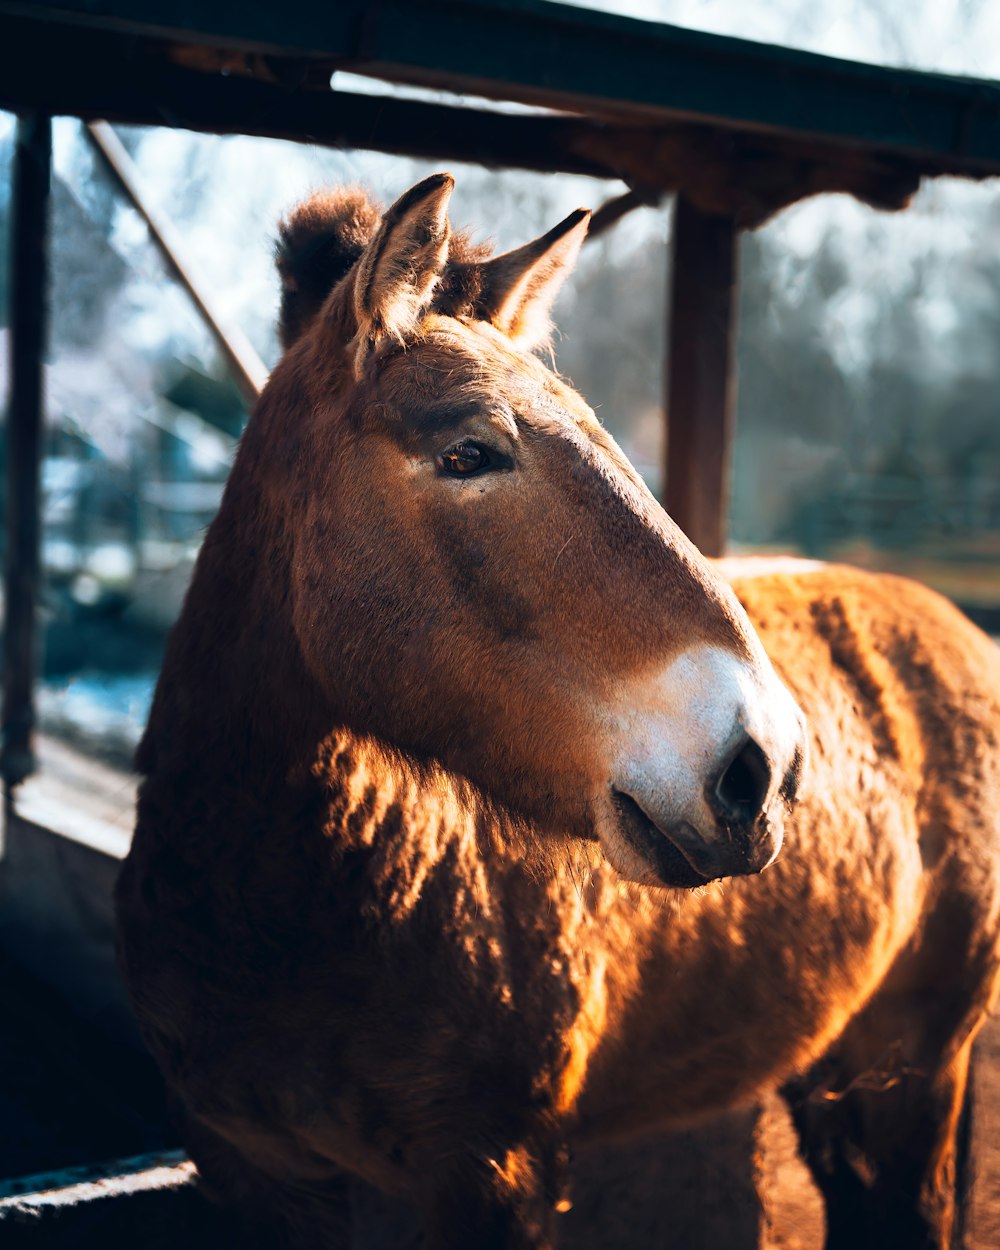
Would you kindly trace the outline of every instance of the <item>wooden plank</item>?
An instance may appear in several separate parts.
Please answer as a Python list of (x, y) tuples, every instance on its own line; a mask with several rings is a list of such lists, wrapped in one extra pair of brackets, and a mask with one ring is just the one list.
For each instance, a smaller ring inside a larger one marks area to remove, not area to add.
[(46, 306), (51, 160), (51, 118), (34, 112), (18, 118), (15, 140), (11, 227), (10, 396), (8, 409), (6, 459), (7, 524), (4, 584), (2, 743), (0, 750), (0, 772), (9, 791), (33, 771), (34, 684), (38, 663), (37, 617), (40, 575), (41, 461), (44, 433), (43, 364), (46, 336)]
[(182, 1150), (172, 1149), (122, 1160), (89, 1164), (26, 1177), (0, 1180), (0, 1218), (14, 1211), (37, 1212), (136, 1192), (141, 1189), (160, 1189), (189, 1184), (195, 1174), (194, 1166)]
[(733, 131), (762, 130), (843, 144), (959, 159), (973, 172), (1000, 168), (1000, 86), (985, 81), (885, 68), (538, 0), (342, 0), (336, 5), (310, 0), (284, 6), (221, 0), (0, 0), (0, 12), (31, 16), (62, 27), (78, 25), (145, 38), (275, 56), (310, 58), (387, 79), (606, 116), (627, 116), (663, 121), (697, 117)]
[(180, 1245), (187, 1250), (209, 1250), (245, 1244), (245, 1233), (227, 1213), (213, 1206), (202, 1196), (193, 1165), (178, 1152), (165, 1152), (160, 1156), (142, 1157), (110, 1163), (77, 1180), (74, 1173), (25, 1179), (24, 1184), (38, 1183), (50, 1187), (0, 1199), (0, 1238), (5, 1250), (82, 1250), (87, 1247), (99, 1247), (103, 1250), (173, 1250)]
[(707, 215), (682, 195), (676, 199), (672, 236), (666, 396), (665, 506), (678, 524), (706, 556), (722, 555), (725, 545), (729, 489), (729, 471), (735, 395), (734, 361), (738, 232), (733, 218)]
[(194, 273), (189, 260), (183, 257), (181, 243), (170, 221), (151, 204), (141, 185), (140, 177), (128, 153), (110, 125), (104, 121), (95, 121), (86, 128), (89, 138), (114, 180), (146, 223), (153, 241), (170, 271), (186, 290), (211, 334), (235, 383), (248, 407), (252, 408), (267, 380), (268, 369), (241, 329), (234, 324), (226, 325), (205, 285)]
[(634, 190), (630, 190), (604, 202), (592, 214), (587, 235), (587, 242), (595, 240), (614, 226), (627, 215), (642, 206), (656, 206), (659, 202), (659, 196), (647, 194)]
[(730, 133), (710, 125), (675, 121), (641, 125), (570, 115), (517, 113), (328, 90), (329, 69), (306, 63), (235, 58), (213, 51), (154, 47), (82, 27), (57, 39), (40, 23), (0, 15), (0, 109), (42, 108), (85, 118), (180, 127), (217, 133), (244, 133), (352, 148), (366, 148), (442, 161), (471, 161), (491, 166), (571, 173), (623, 180), (640, 194), (682, 190), (708, 213), (733, 213), (742, 227), (754, 228), (774, 212), (806, 195), (841, 190), (884, 209), (903, 208), (924, 175), (969, 172), (955, 158), (889, 155), (757, 132)]
[(83, 119), (173, 127), (219, 134), (237, 133), (350, 148), (364, 148), (429, 159), (448, 159), (548, 172), (561, 172), (615, 179), (618, 174), (613, 160), (584, 153), (587, 143), (604, 139), (607, 127), (581, 118), (511, 114), (340, 91), (235, 74), (209, 73), (183, 66), (128, 41), (79, 28), (57, 39), (41, 24), (0, 15), (0, 107), (11, 111), (45, 106), (50, 113), (73, 115)]

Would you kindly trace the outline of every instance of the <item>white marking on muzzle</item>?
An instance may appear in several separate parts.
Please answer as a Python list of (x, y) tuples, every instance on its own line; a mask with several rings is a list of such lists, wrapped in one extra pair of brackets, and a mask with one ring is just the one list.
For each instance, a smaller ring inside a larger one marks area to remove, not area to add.
[[(750, 737), (766, 758), (771, 777), (761, 806), (767, 809), (804, 744), (803, 715), (762, 651), (748, 659), (718, 647), (702, 644), (684, 651), (660, 672), (622, 687), (618, 704), (607, 719), (612, 736), (609, 790), (627, 794), (661, 831), (685, 831), (682, 836), (699, 839), (710, 846), (727, 836), (707, 798), (741, 742)], [(623, 855), (633, 872), (619, 865), (613, 846), (619, 840), (612, 829), (606, 851), (618, 870), (634, 876), (634, 854)], [(780, 844), (780, 823), (775, 831), (772, 860)]]

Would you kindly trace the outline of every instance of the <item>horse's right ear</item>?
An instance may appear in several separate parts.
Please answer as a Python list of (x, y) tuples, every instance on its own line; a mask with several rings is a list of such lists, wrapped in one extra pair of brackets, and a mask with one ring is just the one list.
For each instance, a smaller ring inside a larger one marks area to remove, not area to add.
[(354, 308), (357, 325), (355, 368), (360, 373), (369, 350), (388, 338), (402, 343), (416, 328), (433, 295), (434, 287), (447, 261), (449, 231), (447, 207), (454, 184), (451, 174), (441, 173), (427, 178), (406, 192), (385, 214), (378, 230), (359, 259), (354, 286)]

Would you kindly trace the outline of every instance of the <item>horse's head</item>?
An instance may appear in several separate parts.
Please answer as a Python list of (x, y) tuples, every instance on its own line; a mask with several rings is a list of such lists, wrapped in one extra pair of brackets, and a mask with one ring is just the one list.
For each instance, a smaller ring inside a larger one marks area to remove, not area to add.
[(268, 494), (292, 537), (289, 608), (301, 653), (333, 719), (465, 775), (497, 801), (546, 828), (599, 839), (611, 863), (629, 880), (687, 886), (763, 869), (779, 851), (784, 808), (794, 800), (805, 742), (801, 713), (774, 672), (734, 594), (666, 515), (582, 398), (531, 353), (548, 332), (548, 311), (586, 233), (588, 214), (578, 211), (537, 242), (490, 260), (450, 237), (446, 209), (453, 179), (438, 174), (408, 191), (380, 220), (359, 196), (312, 201), (287, 223), (280, 263), (286, 287), (282, 329), (288, 347), (255, 417), (258, 471), (268, 474)]

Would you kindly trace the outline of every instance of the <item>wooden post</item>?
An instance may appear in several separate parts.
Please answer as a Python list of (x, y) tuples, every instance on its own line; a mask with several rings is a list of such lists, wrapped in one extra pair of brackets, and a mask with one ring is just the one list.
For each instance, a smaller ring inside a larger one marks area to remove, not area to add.
[(46, 334), (46, 305), (51, 157), (51, 119), (46, 114), (30, 113), (18, 117), (13, 168), (11, 239), (10, 395), (6, 427), (6, 512), (7, 522), (4, 588), (2, 739), (0, 770), (8, 792), (34, 771), (33, 732), (35, 719), (34, 690), (38, 664), (38, 606), (40, 575), (41, 499), (41, 465), (44, 433), (43, 368)]
[(733, 217), (707, 215), (682, 194), (677, 194), (673, 226), (666, 391), (665, 506), (676, 522), (707, 556), (721, 555), (725, 547), (729, 489), (729, 470), (735, 393), (734, 358), (736, 311), (738, 231)]

